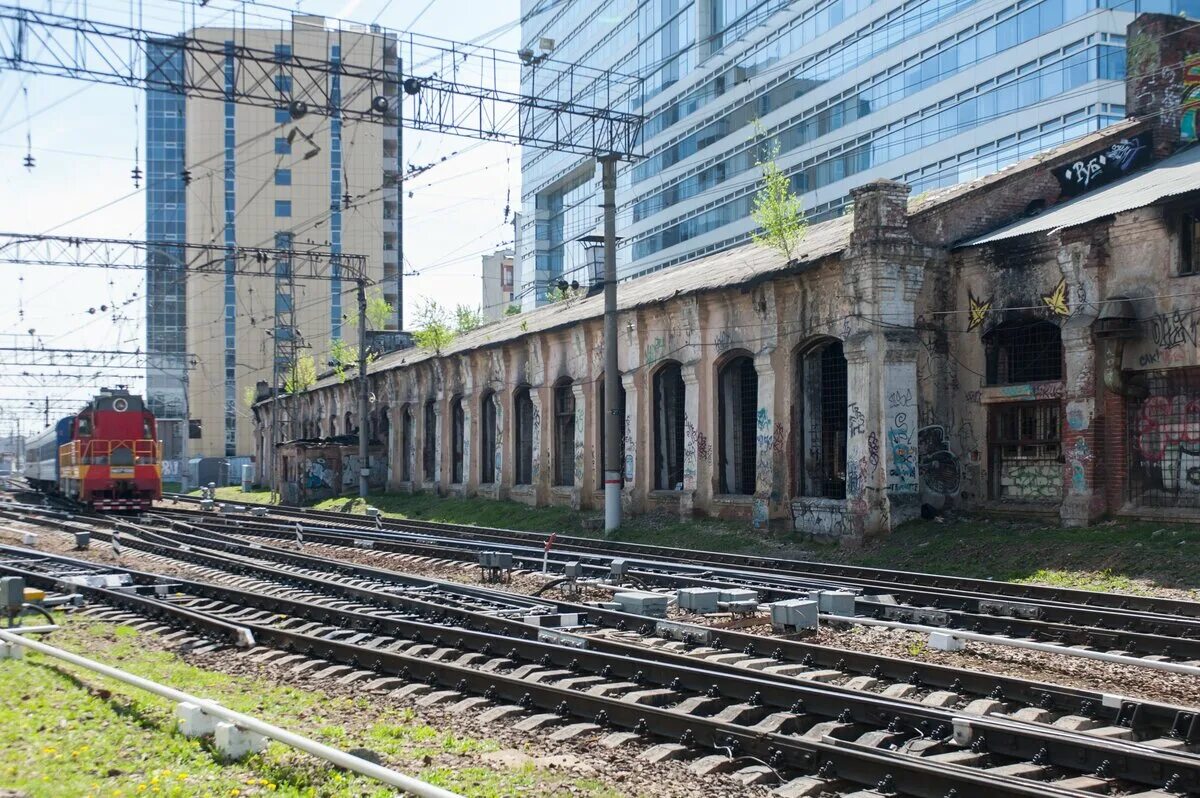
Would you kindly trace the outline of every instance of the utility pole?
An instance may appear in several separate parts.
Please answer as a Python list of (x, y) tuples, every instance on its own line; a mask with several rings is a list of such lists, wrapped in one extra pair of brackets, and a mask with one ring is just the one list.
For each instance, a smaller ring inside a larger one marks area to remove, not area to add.
[[(403, 331), (404, 311), (403, 307), (404, 297), (404, 273), (405, 269), (404, 250), (404, 196), (406, 189), (405, 183), (404, 150), (403, 101), (397, 101), (397, 108), (397, 265), (396, 331)], [(403, 58), (398, 58), (397, 75), (399, 80), (403, 85)]]
[(622, 384), (618, 370), (617, 295), (615, 194), (616, 182), (616, 166), (619, 159), (614, 153), (601, 157), (603, 198), (604, 270), (604, 323), (603, 332), (605, 381), (604, 458), (604, 502), (605, 512), (604, 525), (606, 534), (611, 534), (620, 527), (621, 519), (622, 459), (621, 444), (623, 420), (618, 418), (619, 408), (616, 400)]
[(369, 386), (367, 370), (367, 306), (365, 280), (360, 277), (357, 281), (359, 342), (358, 362), (359, 374), (359, 408), (358, 443), (359, 465), (359, 497), (366, 499), (369, 489), (368, 434), (369, 394), (368, 390)]
[(179, 463), (179, 472), (180, 492), (184, 494), (188, 493), (188, 478), (189, 474), (188, 461), (188, 443), (190, 435), (189, 403), (188, 398), (189, 383), (187, 359), (184, 355), (181, 373), (183, 418), (181, 424), (182, 430), (179, 449), (180, 458)]

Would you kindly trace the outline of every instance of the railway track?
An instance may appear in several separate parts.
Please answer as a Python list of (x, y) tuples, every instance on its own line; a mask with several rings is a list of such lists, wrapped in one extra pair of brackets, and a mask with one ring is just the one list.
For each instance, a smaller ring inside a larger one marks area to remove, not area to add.
[[(909, 587), (876, 571), (874, 579), (843, 578), (839, 580), (798, 575), (787, 567), (778, 571), (692, 564), (689, 555), (680, 561), (622, 556), (630, 577), (645, 585), (671, 589), (696, 586), (754, 589), (762, 601), (807, 597), (811, 590), (840, 589), (856, 592), (855, 613), (867, 618), (956, 629), (1014, 639), (1200, 666), (1200, 617), (1171, 612), (1180, 605), (1190, 610), (1200, 605), (1188, 602), (1162, 602), (1162, 609), (1140, 597), (1127, 597), (946, 577), (944, 587)], [(591, 577), (608, 575), (613, 556), (561, 550), (557, 539), (552, 556), (546, 557), (544, 544), (499, 541), (486, 537), (479, 540), (388, 528), (386, 524), (339, 517), (335, 522), (322, 515), (320, 521), (301, 520), (305, 540), (336, 544), (370, 544), (373, 549), (473, 561), (485, 550), (508, 550), (519, 567), (540, 568), (544, 560), (560, 571), (568, 562), (576, 563)], [(234, 534), (279, 540), (294, 538), (296, 521), (256, 517), (245, 514), (216, 515), (199, 511), (157, 511), (154, 515), (208, 534)], [(1017, 587), (1027, 593), (1018, 602), (1007, 597)], [(1085, 603), (1067, 600), (1063, 593), (1084, 594)], [(935, 578), (916, 574), (926, 582)]]
[[(1005, 704), (1017, 680), (988, 677), (1000, 691), (993, 707), (987, 716), (924, 700), (938, 691), (906, 682), (907, 690), (850, 687), (811, 664), (787, 662), (794, 651), (738, 659), (728, 643), (745, 635), (722, 633), (723, 640), (669, 641), (613, 635), (618, 624), (644, 620), (585, 607), (589, 628), (569, 632), (586, 646), (564, 645), (564, 637), (537, 640), (517, 614), (531, 610), (513, 595), (470, 586), (471, 595), (447, 589), (461, 604), (451, 606), (443, 594), (430, 601), (411, 595), (425, 581), (427, 590), (445, 586), (379, 569), (369, 569), (253, 543), (212, 542), (162, 527), (133, 531), (112, 520), (126, 546), (216, 579), (242, 581), (241, 587), (124, 570), (138, 590), (100, 594), (128, 610), (186, 624), (205, 619), (247, 629), (257, 641), (326, 661), (326, 668), (357, 667), (454, 690), (445, 699), (469, 696), (534, 711), (537, 724), (590, 723), (672, 741), (665, 754), (693, 754), (722, 748), (767, 761), (745, 777), (785, 777), (800, 795), (868, 788), (864, 795), (1043, 795), (1114, 794), (1156, 796), (1200, 791), (1200, 759), (1191, 754), (1184, 710), (1139, 702), (1111, 708), (1112, 698), (1094, 694), (1094, 715), (1058, 716), (1059, 725), (1049, 722), (1055, 711), (1038, 706), (1055, 688), (1025, 684), (1033, 705)], [(1, 567), (45, 580), (48, 560), (75, 569), (97, 566), (79, 560), (5, 548)], [(41, 518), (46, 527), (88, 526), (102, 539), (104, 521)], [(42, 574), (21, 565), (21, 559), (42, 563)], [(559, 603), (540, 610), (562, 613), (572, 607)], [(804, 644), (758, 638), (758, 642), (791, 646)]]

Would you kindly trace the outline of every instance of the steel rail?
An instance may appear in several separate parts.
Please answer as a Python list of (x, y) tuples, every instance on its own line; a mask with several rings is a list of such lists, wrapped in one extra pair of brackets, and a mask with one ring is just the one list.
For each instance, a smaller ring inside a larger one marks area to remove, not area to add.
[[(1063, 712), (1103, 716), (1115, 725), (1138, 729), (1147, 735), (1169, 733), (1191, 742), (1200, 736), (1200, 723), (1195, 712), (1116, 695), (1104, 694), (955, 669), (779, 639), (722, 631), (719, 635), (704, 627), (693, 627), (689, 634), (696, 639), (710, 635), (714, 641), (723, 640), (747, 654), (787, 662), (809, 664), (924, 686), (938, 687), (955, 692), (967, 692)], [(331, 584), (322, 576), (270, 569), (254, 562), (234, 563), (222, 558), (193, 552), (189, 547), (175, 548), (171, 546), (151, 546), (153, 553), (197, 562), (208, 567), (256, 573), (264, 577), (300, 585), (319, 593), (333, 591), (399, 609), (447, 614), (449, 609), (432, 602), (387, 593), (379, 596), (352, 585)], [(586, 606), (558, 603), (559, 611), (587, 613), (588, 617), (616, 629), (640, 627), (648, 634), (654, 627), (642, 617)], [(399, 574), (291, 552), (281, 552), (290, 561), (336, 567), (356, 575), (412, 583), (414, 579)], [(251, 545), (243, 548), (254, 556), (272, 552)], [(511, 593), (488, 591), (492, 595), (512, 597)], [(434, 580), (414, 580), (419, 584), (429, 585)], [(687, 625), (671, 623), (665, 626), (678, 628)]]
[[(683, 550), (644, 544), (611, 541), (556, 534), (554, 547), (561, 550), (585, 552), (608, 557), (641, 554), (670, 562), (703, 565), (727, 565), (773, 572), (792, 572), (823, 579), (865, 579), (893, 585), (907, 585), (969, 591), (1021, 601), (1036, 600), (1073, 603), (1089, 608), (1123, 609), (1175, 615), (1200, 619), (1200, 602), (1001, 582), (983, 579), (849, 565), (697, 550)], [(433, 532), (477, 539), (520, 540), (542, 547), (549, 536), (543, 533), (417, 520), (381, 519), (383, 529), (409, 533)], [(358, 524), (361, 517), (348, 518), (346, 513), (271, 506), (270, 512), (278, 516), (319, 518), (346, 524)], [(165, 499), (199, 505), (198, 497), (164, 493)], [(376, 527), (363, 519), (361, 527), (368, 531)]]
[[(338, 641), (253, 622), (245, 622), (262, 642), (273, 642), (278, 647), (428, 683), (509, 700), (591, 720), (603, 717), (614, 725), (626, 728), (642, 726), (652, 716), (655, 735), (693, 740), (695, 744), (718, 748), (731, 746), (782, 764), (811, 768), (815, 761), (834, 763), (839, 775), (856, 781), (861, 762), (843, 762), (847, 748), (857, 757), (871, 758), (882, 750), (841, 740), (833, 747), (842, 753), (842, 764), (827, 749), (815, 760), (813, 755), (827, 744), (778, 733), (763, 734), (744, 725), (611, 698), (598, 697), (505, 674)], [(729, 675), (720, 682), (720, 689), (740, 702), (794, 709), (793, 714), (836, 718), (844, 726), (859, 724), (888, 728), (887, 740), (897, 742), (925, 739), (940, 724), (943, 736), (952, 733), (959, 746), (986, 739), (989, 752), (1019, 759), (1038, 759), (1073, 772), (1102, 769), (1113, 779), (1160, 774), (1153, 783), (1162, 783), (1164, 772), (1175, 785), (1185, 787), (1200, 779), (1200, 761), (1105, 740), (1080, 740), (1078, 735), (1054, 730), (1031, 730), (1016, 723), (960, 716), (929, 708), (898, 708), (894, 700), (863, 696), (846, 707), (840, 697), (816, 685), (784, 686), (751, 677)], [(660, 663), (607, 656), (605, 666), (641, 683), (673, 683), (676, 690), (699, 692), (715, 677), (711, 671), (678, 667), (664, 671)], [(1029, 794), (1020, 789), (1022, 782), (1036, 784), (1043, 794), (1079, 794), (1056, 787), (1054, 783), (995, 777), (985, 771), (938, 762), (936, 768), (948, 770), (960, 789), (970, 785), (972, 795)], [(890, 778), (897, 787), (915, 764), (919, 773), (932, 763), (903, 753), (884, 757), (892, 770), (879, 776), (872, 771), (864, 783)], [(556, 660), (567, 656), (595, 660), (599, 655), (531, 641), (505, 641)], [(143, 615), (172, 618), (182, 608), (147, 599)], [(944, 795), (945, 786), (939, 785), (940, 792), (901, 790), (918, 795)], [(921, 772), (928, 787), (929, 772)]]
[[(855, 605), (862, 612), (877, 616), (886, 612), (901, 621), (941, 620), (946, 629), (1002, 635), (1009, 638), (1028, 636), (1036, 642), (1050, 640), (1073, 646), (1083, 645), (1126, 650), (1146, 656), (1170, 656), (1180, 660), (1200, 659), (1200, 620), (1140, 614), (1135, 618), (1123, 611), (1059, 605), (1055, 620), (988, 613), (1005, 608), (979, 596), (924, 592), (892, 588), (888, 593), (906, 604), (887, 607), (860, 596)], [(770, 586), (754, 576), (725, 573), (719, 579), (711, 569), (703, 576), (648, 570), (644, 564), (630, 575), (642, 581), (666, 587), (695, 586), (753, 587), (766, 594), (763, 599), (804, 597), (818, 585)], [(430, 542), (403, 542), (365, 530), (353, 533), (354, 540), (369, 540), (376, 549), (445, 557), (448, 551), (456, 552), (459, 558), (467, 561), (486, 544), (455, 549)], [(235, 529), (239, 534), (286, 538), (284, 527), (257, 519), (246, 521), (210, 517), (199, 519), (205, 530), (223, 525), (225, 529)], [(308, 541), (344, 544), (351, 531), (305, 527), (303, 533)], [(543, 560), (543, 550), (524, 547), (512, 551), (515, 560), (532, 568)], [(608, 563), (586, 562), (582, 564), (593, 573), (608, 573)], [(1154, 631), (1139, 631), (1118, 626), (1123, 620), (1127, 626), (1151, 624)], [(960, 600), (959, 607), (950, 606), (950, 599)], [(1030, 605), (1022, 605), (1013, 611), (1027, 610)], [(1076, 619), (1075, 612), (1087, 613)]]

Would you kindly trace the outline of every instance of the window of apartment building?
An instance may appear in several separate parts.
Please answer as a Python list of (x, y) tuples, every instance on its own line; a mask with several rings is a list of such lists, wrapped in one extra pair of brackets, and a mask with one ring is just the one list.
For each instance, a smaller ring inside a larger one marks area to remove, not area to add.
[(496, 396), (494, 392), (486, 391), (481, 400), (480, 431), (481, 435), (480, 454), (480, 483), (485, 484), (492, 484), (497, 481), (496, 466), (496, 441), (497, 425)]
[(436, 477), (436, 450), (437, 416), (434, 399), (426, 402), (424, 406), (423, 472), (425, 481), (430, 482), (434, 481)]
[(983, 338), (987, 355), (987, 384), (992, 385), (1013, 384), (1062, 379), (1062, 349), (1060, 328), (1052, 322), (1028, 319), (1007, 322), (988, 332)]
[(837, 499), (846, 498), (846, 453), (848, 426), (848, 370), (842, 342), (828, 339), (798, 350), (795, 356), (792, 410), (792, 439), (793, 489), (795, 495)]
[(752, 495), (755, 489), (756, 467), (756, 435), (758, 379), (752, 358), (746, 354), (728, 359), (717, 374), (718, 399), (718, 465), (720, 494)]
[(279, 168), (274, 171), (274, 179), (275, 185), (282, 186), (292, 186), (292, 171), (289, 169)]
[(513, 267), (511, 263), (504, 263), (501, 267), (501, 291), (511, 292), (513, 289)]
[(653, 420), (654, 490), (677, 490), (682, 488), (684, 460), (685, 408), (685, 392), (681, 366), (676, 362), (669, 362), (658, 369), (653, 376)]
[[(597, 380), (597, 443), (596, 450), (598, 454), (596, 465), (598, 478), (597, 485), (603, 490), (604, 482), (605, 462), (607, 441), (605, 431), (607, 412), (605, 389), (605, 378), (603, 372)], [(626, 395), (624, 387), (618, 379), (618, 388), (616, 408), (617, 414), (617, 422), (620, 430), (619, 437), (621, 446), (617, 470), (624, 476), (625, 472), (624, 464), (626, 448), (625, 433), (626, 403)]]
[(452, 436), (451, 437), (452, 445), (451, 484), (462, 484), (464, 480), (465, 444), (465, 415), (461, 396), (454, 396), (451, 401)]
[(274, 110), (274, 120), (276, 124), (288, 124), (291, 120), (291, 114), (289, 108), (285, 107), (276, 107)]
[(412, 463), (414, 455), (414, 421), (411, 406), (405, 405), (402, 411), (401, 420), (401, 439), (399, 448), (400, 460), (400, 481), (405, 482), (412, 482)]
[(532, 485), (532, 470), (534, 439), (534, 405), (529, 387), (523, 387), (514, 392), (513, 434), (514, 458), (514, 483), (518, 485)]
[(273, 46), (273, 50), (276, 61), (283, 63), (289, 61), (292, 55), (292, 48), (291, 44), (277, 43)]
[(555, 459), (554, 484), (560, 486), (574, 486), (575, 402), (572, 379), (564, 378), (554, 386), (554, 429)]
[(274, 78), (274, 84), (278, 92), (285, 94), (290, 94), (293, 89), (293, 78), (289, 75), (276, 75)]
[(291, 217), (292, 213), (292, 204), (290, 200), (275, 200), (275, 217)]
[(291, 144), (286, 137), (276, 137), (274, 141), (274, 150), (275, 154), (282, 155), (291, 154)]
[(1184, 276), (1200, 274), (1200, 212), (1181, 213), (1179, 229), (1179, 263), (1178, 274)]

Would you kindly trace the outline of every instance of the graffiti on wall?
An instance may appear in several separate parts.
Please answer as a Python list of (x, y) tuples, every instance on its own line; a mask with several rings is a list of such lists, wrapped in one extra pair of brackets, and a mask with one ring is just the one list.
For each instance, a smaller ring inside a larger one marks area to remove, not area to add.
[(1148, 163), (1152, 153), (1152, 133), (1147, 132), (1122, 139), (1103, 149), (1052, 171), (1058, 181), (1063, 197), (1073, 197), (1118, 179)]
[(918, 429), (918, 459), (921, 491), (926, 493), (949, 497), (958, 495), (961, 489), (963, 477), (961, 464), (958, 456), (951, 450), (949, 436), (941, 425), (931, 425)]
[(1051, 313), (1058, 316), (1066, 317), (1070, 315), (1068, 289), (1065, 278), (1062, 278), (1051, 292), (1041, 296), (1042, 300)]
[(1134, 420), (1133, 441), (1138, 465), (1144, 477), (1149, 477), (1152, 486), (1170, 491), (1192, 493), (1200, 492), (1200, 395), (1178, 394), (1171, 396), (1151, 396), (1142, 403)]
[(1003, 498), (1028, 501), (1041, 501), (1056, 500), (1061, 497), (1062, 474), (1059, 465), (1040, 462), (1023, 463), (1020, 459), (1004, 463), (1000, 477)]
[(850, 534), (851, 529), (846, 519), (846, 509), (843, 503), (825, 502), (819, 500), (801, 499), (792, 503), (792, 512), (793, 526), (796, 531), (809, 534), (819, 538), (840, 538)]
[(646, 348), (644, 358), (647, 365), (649, 365), (664, 357), (666, 349), (666, 344), (663, 338), (660, 336), (654, 339)]
[(1180, 132), (1182, 140), (1186, 142), (1196, 141), (1200, 136), (1200, 127), (1197, 123), (1197, 114), (1200, 110), (1200, 54), (1190, 54), (1184, 61), (1183, 70), (1184, 91), (1181, 106)]
[(322, 457), (306, 460), (304, 481), (306, 490), (333, 489), (334, 470), (326, 466), (326, 460)]
[(988, 315), (992, 308), (993, 302), (992, 298), (982, 299), (976, 297), (968, 290), (968, 331), (973, 331), (980, 328), (986, 320)]

